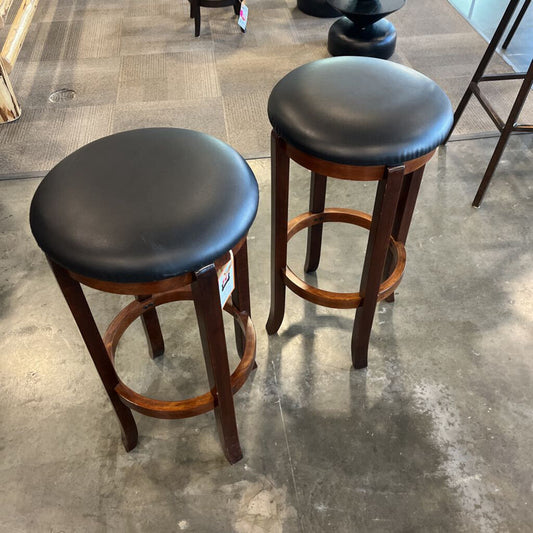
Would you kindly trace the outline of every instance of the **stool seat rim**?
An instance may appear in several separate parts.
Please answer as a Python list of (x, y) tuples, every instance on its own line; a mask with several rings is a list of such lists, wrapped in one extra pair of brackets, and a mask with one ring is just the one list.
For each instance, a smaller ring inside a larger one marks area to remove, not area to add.
[(448, 97), (436, 83), (422, 74), (402, 65), (376, 58), (343, 56), (318, 60), (298, 67), (279, 81), (272, 91), (268, 103), (268, 115), (274, 131), (284, 140), (299, 150), (315, 157), (335, 163), (358, 166), (398, 165), (429, 153), (444, 141), (453, 123), (453, 111)]
[(91, 279), (117, 283), (144, 283), (169, 279), (189, 273), (212, 263), (239, 243), (246, 235), (256, 215), (258, 204), (258, 185), (248, 164), (235, 150), (216, 138), (200, 132), (177, 128), (147, 128), (117, 133), (89, 143), (63, 159), (43, 179), (33, 198), (30, 210), (30, 225), (38, 244), (50, 259), (71, 272)]

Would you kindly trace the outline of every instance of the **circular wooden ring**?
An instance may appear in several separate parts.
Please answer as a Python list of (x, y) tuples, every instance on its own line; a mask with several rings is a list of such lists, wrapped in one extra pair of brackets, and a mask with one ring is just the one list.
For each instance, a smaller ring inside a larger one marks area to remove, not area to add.
[[(157, 418), (168, 419), (175, 419), (191, 417), (213, 410), (217, 403), (216, 388), (196, 397), (177, 401), (158, 400), (144, 396), (134, 391), (119, 379), (119, 383), (115, 386), (115, 390), (123, 402), (132, 409), (145, 415)], [(135, 300), (121, 310), (109, 325), (103, 338), (108, 355), (114, 364), (116, 348), (121, 337), (128, 327), (147, 310), (169, 302), (192, 299), (192, 293), (189, 286), (175, 290), (157, 294), (141, 302)], [(256, 333), (251, 319), (245, 311), (241, 312), (229, 302), (223, 308), (236, 319), (245, 337), (245, 347), (243, 356), (230, 378), (233, 395), (242, 387), (254, 366), (256, 347)]]
[[(346, 309), (359, 307), (363, 302), (360, 292), (346, 293), (341, 293), (323, 290), (308, 284), (296, 275), (287, 264), (283, 272), (284, 282), (289, 289), (302, 298), (315, 304), (333, 308)], [(339, 222), (352, 224), (370, 230), (372, 219), (369, 214), (351, 209), (339, 208), (327, 208), (323, 212), (316, 214), (309, 212), (301, 214), (290, 221), (288, 225), (287, 242), (298, 232), (308, 227), (326, 222)], [(406, 255), (404, 245), (390, 237), (390, 247), (394, 264), (394, 268), (390, 276), (380, 284), (378, 295), (378, 301), (383, 300), (393, 293), (401, 281), (405, 267)]]

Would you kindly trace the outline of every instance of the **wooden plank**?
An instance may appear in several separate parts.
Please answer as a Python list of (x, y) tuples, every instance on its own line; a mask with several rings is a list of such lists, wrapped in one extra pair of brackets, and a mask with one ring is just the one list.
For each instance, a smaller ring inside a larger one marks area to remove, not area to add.
[(1, 59), (0, 60), (0, 124), (10, 122), (19, 118), (21, 111), (15, 96), (8, 76), (3, 67)]
[(14, 21), (10, 29), (0, 55), (4, 62), (5, 71), (9, 74), (15, 63), (23, 43), (38, 4), (38, 0), (22, 0)]
[(0, 28), (2, 28), (5, 24), (7, 16), (13, 0), (0, 0)]

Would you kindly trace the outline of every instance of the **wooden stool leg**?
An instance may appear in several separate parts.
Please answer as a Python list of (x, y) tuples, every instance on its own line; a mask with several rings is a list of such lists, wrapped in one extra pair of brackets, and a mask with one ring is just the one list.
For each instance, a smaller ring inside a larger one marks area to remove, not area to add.
[[(405, 244), (412, 218), (423, 174), (425, 167), (422, 167), (409, 174), (404, 176), (402, 187), (391, 234), (395, 240)], [(387, 279), (392, 272), (394, 266), (390, 252), (387, 256), (384, 272), (383, 279)], [(394, 293), (385, 299), (388, 302), (394, 302)]]
[[(323, 224), (317, 224), (308, 228), (307, 249), (304, 270), (307, 273), (316, 271), (318, 267), (320, 259)], [(310, 192), (309, 211), (312, 213), (322, 213), (325, 206), (327, 176), (312, 172), (311, 177)]]
[(352, 337), (352, 360), (354, 368), (365, 368), (367, 365), (368, 347), (373, 320), (377, 303), (377, 298), (386, 258), (404, 174), (404, 166), (399, 166), (392, 168), (388, 168), (384, 177), (378, 184), (367, 247), (361, 279), (360, 292), (363, 300), (356, 312)]
[(219, 298), (217, 274), (214, 265), (208, 265), (196, 273), (196, 282), (192, 284), (192, 289), (208, 377), (210, 386), (215, 396), (215, 415), (219, 436), (224, 453), (229, 462), (233, 464), (242, 458), (242, 453), (239, 442), (234, 408), (233, 395), (230, 380), (230, 375), (222, 311)]
[(52, 269), (61, 290), (70, 309), (111, 402), (119, 421), (122, 434), (122, 440), (126, 451), (130, 451), (136, 446), (138, 438), (137, 428), (131, 410), (123, 404), (115, 391), (115, 387), (119, 382), (117, 374), (109, 357), (80, 284), (70, 277), (67, 270), (49, 260)]
[[(151, 359), (154, 359), (164, 354), (164, 342), (158, 317), (155, 307), (147, 309), (141, 316), (143, 327), (148, 341)], [(140, 295), (135, 298), (141, 303), (151, 298), (151, 295)]]
[(190, 17), (195, 19), (195, 37), (198, 37), (200, 34), (201, 19), (200, 6), (200, 0), (190, 0)]
[[(249, 317), (251, 317), (251, 310), (249, 286), (248, 253), (247, 255), (247, 242), (246, 239), (234, 258), (235, 276), (235, 288), (232, 295), (232, 301), (234, 306), (241, 312), (246, 312)], [(245, 335), (235, 319), (234, 325), (237, 349), (239, 356), (242, 358), (245, 348)], [(257, 365), (254, 361), (253, 369), (257, 368)]]
[(279, 328), (283, 319), (285, 307), (285, 295), (286, 289), (282, 273), (287, 263), (287, 238), (288, 216), (289, 174), (289, 158), (287, 154), (285, 141), (272, 132), (271, 150), (272, 154), (271, 167), (271, 295), (270, 312), (266, 327), (268, 334), (274, 334)]

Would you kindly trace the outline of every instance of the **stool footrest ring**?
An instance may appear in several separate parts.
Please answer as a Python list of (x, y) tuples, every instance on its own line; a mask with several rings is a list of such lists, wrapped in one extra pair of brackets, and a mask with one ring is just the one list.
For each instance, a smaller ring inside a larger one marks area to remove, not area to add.
[[(114, 387), (122, 402), (130, 408), (147, 416), (164, 419), (177, 419), (195, 416), (209, 411), (215, 408), (217, 400), (216, 389), (212, 390), (196, 397), (177, 401), (158, 400), (144, 396), (134, 391), (122, 382), (119, 377), (119, 383)], [(128, 327), (146, 310), (169, 302), (192, 299), (192, 293), (190, 287), (185, 287), (179, 289), (157, 294), (148, 299), (141, 302), (133, 301), (118, 313), (107, 329), (103, 338), (109, 358), (114, 362), (116, 348), (121, 337)], [(233, 395), (242, 387), (254, 366), (256, 347), (256, 336), (254, 327), (251, 319), (246, 312), (240, 312), (229, 300), (223, 309), (229, 313), (236, 319), (245, 337), (245, 349), (239, 364), (230, 377)]]
[[(359, 292), (347, 293), (341, 293), (323, 290), (308, 284), (296, 275), (287, 264), (282, 273), (285, 284), (289, 289), (302, 298), (313, 303), (327, 307), (343, 309), (356, 308), (364, 304), (364, 299)], [(292, 219), (288, 224), (287, 241), (300, 231), (308, 227), (326, 222), (340, 222), (347, 223), (370, 229), (372, 218), (369, 214), (359, 211), (343, 208), (327, 208), (321, 213), (306, 212)], [(394, 268), (390, 276), (380, 284), (378, 296), (378, 301), (383, 300), (393, 293), (401, 281), (405, 267), (406, 259), (405, 247), (402, 243), (390, 238), (390, 250), (392, 254)]]

